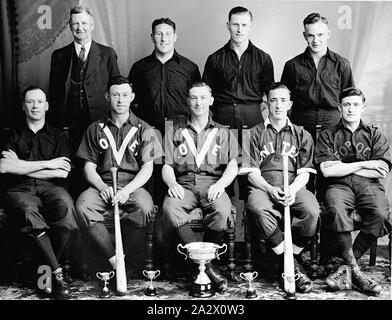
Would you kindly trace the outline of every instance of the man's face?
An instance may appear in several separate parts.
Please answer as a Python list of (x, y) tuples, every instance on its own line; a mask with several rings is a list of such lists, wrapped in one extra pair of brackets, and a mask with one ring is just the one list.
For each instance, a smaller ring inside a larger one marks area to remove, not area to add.
[(328, 40), (330, 36), (330, 32), (327, 24), (326, 24), (321, 21), (311, 24), (305, 26), (305, 30), (303, 33), (305, 39), (307, 43), (309, 48), (315, 54), (326, 51), (328, 44)]
[(349, 96), (342, 99), (341, 103), (338, 107), (342, 115), (343, 121), (349, 124), (354, 124), (359, 123), (360, 119), (366, 108), (366, 106), (363, 102), (361, 97), (359, 96)]
[(213, 103), (214, 100), (210, 92), (209, 88), (204, 86), (205, 87), (194, 87), (189, 90), (189, 92), (188, 103), (191, 110), (192, 115), (195, 116), (201, 116), (207, 113), (208, 115), (209, 111), (209, 108)]
[(92, 17), (88, 14), (86, 12), (82, 12), (82, 13), (73, 14), (71, 15), (70, 24), (70, 28), (73, 35), (75, 42), (83, 44), (89, 42), (91, 39), (91, 34), (94, 28), (94, 21)]
[(174, 43), (176, 42), (177, 36), (172, 26), (163, 23), (156, 26), (155, 27), (154, 32), (151, 36), (155, 49), (158, 53), (163, 54), (169, 53), (173, 52), (174, 48)]
[(132, 102), (135, 96), (130, 85), (126, 83), (125, 84), (113, 85), (110, 88), (110, 92), (106, 94), (106, 98), (109, 102), (111, 107), (111, 111), (117, 114), (124, 114), (129, 112), (131, 102)]
[(238, 44), (249, 41), (249, 36), (252, 29), (252, 21), (250, 16), (247, 12), (242, 14), (233, 14), (230, 19), (231, 20), (227, 23), (227, 27), (230, 33), (230, 37), (233, 42)]
[(23, 109), (26, 115), (26, 118), (32, 120), (41, 120), (45, 118), (45, 114), (49, 107), (47, 102), (45, 93), (39, 89), (34, 89), (26, 93), (23, 105)]
[(271, 90), (268, 95), (268, 99), (269, 117), (274, 120), (281, 120), (286, 119), (288, 110), (290, 110), (291, 106), (292, 106), (292, 102), (290, 99), (290, 95), (288, 90), (284, 88), (276, 88), (278, 89)]

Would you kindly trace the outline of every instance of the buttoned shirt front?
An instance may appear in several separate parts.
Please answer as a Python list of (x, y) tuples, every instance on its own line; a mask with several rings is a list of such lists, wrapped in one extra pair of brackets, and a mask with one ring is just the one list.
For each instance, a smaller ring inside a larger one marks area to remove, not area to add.
[(197, 65), (188, 59), (175, 52), (171, 58), (163, 64), (163, 63), (157, 59), (154, 52), (150, 55), (136, 62), (132, 67), (129, 74), (129, 78), (133, 86), (135, 94), (135, 99), (133, 102), (135, 114), (147, 122), (151, 119), (157, 119), (172, 118), (179, 115), (189, 115), (189, 109), (187, 104), (188, 90), (191, 83), (200, 80), (201, 76)]
[(335, 127), (322, 131), (319, 136), (316, 147), (315, 156), (315, 161), (318, 166), (323, 162), (328, 161), (341, 161), (345, 163), (349, 163), (361, 161), (376, 160), (382, 160), (386, 162), (391, 170), (391, 156), (389, 144), (386, 138), (377, 128), (367, 125), (361, 120), (357, 129), (353, 132), (344, 126), (342, 121)]
[(346, 88), (354, 86), (354, 81), (349, 60), (328, 49), (326, 54), (320, 60), (317, 69), (307, 47), (305, 52), (286, 62), (281, 77), (281, 82), (287, 86), (290, 90), (293, 103), (292, 112), (297, 114), (310, 108), (332, 109), (336, 110), (339, 103), (339, 93)]
[(211, 86), (215, 101), (213, 105), (239, 103), (261, 103), (264, 91), (274, 80), (273, 64), (270, 55), (253, 45), (251, 41), (239, 60), (236, 53), (230, 46), (230, 40), (225, 46), (209, 56), (206, 62), (203, 76), (203, 80)]
[(265, 178), (267, 182), (275, 186), (282, 185), (283, 179), (283, 166), (282, 155), (288, 155), (289, 159), (288, 164), (288, 169), (292, 180), (302, 172), (317, 173), (313, 165), (313, 157), (314, 147), (311, 135), (305, 130), (302, 127), (292, 124), (287, 117), (287, 125), (278, 131), (274, 128), (268, 117), (264, 122), (250, 129), (249, 134), (249, 138), (243, 145), (243, 156), (240, 174), (245, 174), (253, 171), (258, 172)]
[(189, 120), (183, 122), (175, 125), (172, 131), (168, 131), (165, 136), (165, 164), (170, 165), (174, 170), (176, 177), (180, 177), (186, 174), (198, 174), (219, 177), (223, 174), (230, 160), (238, 158), (238, 146), (237, 141), (228, 128), (215, 122), (210, 117), (208, 122), (204, 129), (198, 134)]
[(119, 128), (113, 123), (110, 117), (95, 122), (89, 126), (83, 137), (77, 153), (78, 157), (97, 165), (97, 172), (105, 183), (112, 183), (110, 168), (114, 166), (118, 168), (118, 177), (119, 185), (125, 185), (131, 181), (145, 163), (159, 158), (162, 154), (162, 149), (154, 129), (148, 124), (131, 113), (128, 120)]

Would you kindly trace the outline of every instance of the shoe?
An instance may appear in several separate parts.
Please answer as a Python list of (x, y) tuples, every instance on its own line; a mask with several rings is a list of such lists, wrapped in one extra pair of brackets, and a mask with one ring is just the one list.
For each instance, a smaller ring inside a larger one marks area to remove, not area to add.
[(378, 295), (382, 292), (382, 287), (374, 280), (365, 275), (362, 271), (360, 271), (359, 267), (355, 267), (357, 268), (352, 269), (352, 283), (362, 292), (372, 295)]
[(211, 280), (215, 287), (218, 292), (222, 293), (228, 290), (228, 282), (226, 278), (220, 274), (218, 270), (210, 263), (206, 265), (206, 269), (205, 271), (208, 276)]
[(304, 293), (308, 292), (312, 289), (313, 285), (313, 283), (306, 273), (302, 266), (298, 263), (296, 259), (294, 259), (294, 270), (296, 281), (295, 279), (296, 290), (300, 293)]
[(326, 283), (331, 290), (333, 291), (344, 290), (348, 290), (352, 289), (352, 283), (351, 268), (346, 265), (341, 265), (336, 272), (333, 273), (329, 275), (326, 279)]
[(69, 287), (64, 278), (63, 271), (58, 271), (60, 272), (53, 273), (52, 280), (52, 293), (55, 298), (60, 299), (64, 299), (68, 298), (70, 294)]

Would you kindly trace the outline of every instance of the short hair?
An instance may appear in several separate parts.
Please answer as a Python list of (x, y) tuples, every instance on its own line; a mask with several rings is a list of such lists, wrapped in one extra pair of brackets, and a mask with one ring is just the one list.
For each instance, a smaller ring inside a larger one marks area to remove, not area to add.
[(176, 32), (176, 25), (174, 21), (173, 22), (170, 18), (166, 18), (160, 17), (162, 18), (156, 19), (154, 20), (152, 24), (152, 34), (154, 34), (156, 26), (162, 24), (166, 24), (170, 26), (174, 29), (174, 32)]
[(192, 83), (191, 84), (189, 87), (188, 92), (193, 88), (200, 87), (204, 87), (208, 88), (209, 91), (212, 96), (212, 90), (210, 86), (206, 83), (202, 81), (196, 81)]
[(273, 82), (265, 91), (265, 93), (267, 97), (267, 102), (268, 100), (268, 99), (270, 91), (272, 91), (278, 89), (286, 89), (289, 93), (290, 97), (291, 96), (291, 92), (287, 86), (280, 82)]
[(41, 90), (45, 95), (45, 99), (46, 98), (46, 94), (45, 92), (40, 86), (36, 85), (31, 85), (29, 86), (24, 89), (22, 94), (23, 100), (24, 102), (27, 93), (31, 91), (37, 90)]
[(328, 25), (328, 21), (326, 17), (320, 15), (320, 13), (311, 13), (303, 20), (303, 24), (305, 28), (305, 25), (313, 24), (319, 21), (320, 21)]
[(69, 23), (71, 23), (71, 16), (74, 14), (84, 13), (88, 14), (92, 19), (93, 17), (92, 12), (90, 8), (86, 6), (81, 5), (77, 5), (70, 9)]
[(355, 87), (351, 87), (344, 89), (339, 95), (339, 102), (341, 103), (344, 98), (351, 96), (360, 96), (362, 100), (363, 103), (365, 103), (365, 97), (362, 91), (359, 89)]
[(110, 79), (107, 84), (107, 89), (106, 87), (108, 94), (110, 91), (111, 86), (116, 85), (129, 84), (132, 90), (133, 90), (133, 86), (128, 77), (123, 76), (119, 75), (120, 76), (115, 76)]
[(250, 10), (244, 7), (238, 6), (231, 9), (228, 15), (228, 21), (230, 21), (232, 15), (237, 14), (244, 14), (248, 13), (251, 19), (252, 22), (253, 20), (253, 16)]

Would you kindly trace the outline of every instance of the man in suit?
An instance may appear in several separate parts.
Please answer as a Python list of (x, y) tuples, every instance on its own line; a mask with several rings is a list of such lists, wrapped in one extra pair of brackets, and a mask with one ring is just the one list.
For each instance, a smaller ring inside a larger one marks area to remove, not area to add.
[(90, 8), (83, 6), (76, 6), (70, 10), (70, 29), (74, 38), (74, 42), (53, 52), (51, 59), (49, 98), (51, 110), (48, 115), (50, 124), (61, 127), (69, 127), (69, 137), (72, 162), (76, 167), (72, 172), (71, 178), (73, 197), (77, 197), (81, 190), (79, 178), (81, 174), (81, 163), (74, 157), (79, 146), (82, 137), (89, 124), (106, 116), (108, 109), (105, 97), (106, 86), (111, 77), (120, 75), (117, 63), (117, 56), (114, 49), (100, 44), (92, 40), (91, 35), (94, 28), (94, 21)]
[(76, 6), (70, 10), (70, 29), (74, 38), (74, 42), (53, 52), (51, 59), (50, 80), (50, 103), (53, 111), (49, 114), (50, 120), (54, 125), (63, 126), (69, 126), (69, 130), (72, 155), (76, 152), (83, 134), (89, 124), (105, 116), (108, 110), (105, 98), (106, 86), (110, 78), (120, 74), (117, 63), (117, 56), (114, 49), (100, 44), (92, 40), (91, 35), (94, 28), (94, 21), (90, 8), (83, 6)]

